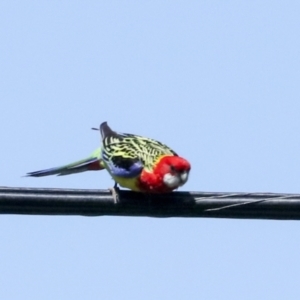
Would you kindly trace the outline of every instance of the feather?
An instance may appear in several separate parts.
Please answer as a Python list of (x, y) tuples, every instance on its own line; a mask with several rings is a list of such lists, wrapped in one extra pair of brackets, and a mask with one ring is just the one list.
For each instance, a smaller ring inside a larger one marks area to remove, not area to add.
[(100, 158), (100, 148), (95, 151), (94, 151), (90, 157), (83, 159), (67, 165), (52, 168), (31, 172), (30, 172), (25, 175), (28, 177), (41, 177), (51, 175), (57, 175), (59, 176), (71, 174), (87, 171), (94, 170), (101, 170), (105, 168)]

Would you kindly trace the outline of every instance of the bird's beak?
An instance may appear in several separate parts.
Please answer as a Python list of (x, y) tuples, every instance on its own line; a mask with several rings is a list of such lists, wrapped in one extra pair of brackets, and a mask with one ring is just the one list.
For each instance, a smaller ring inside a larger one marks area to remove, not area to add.
[(181, 185), (185, 184), (187, 182), (189, 174), (187, 171), (185, 171), (181, 173), (180, 176)]

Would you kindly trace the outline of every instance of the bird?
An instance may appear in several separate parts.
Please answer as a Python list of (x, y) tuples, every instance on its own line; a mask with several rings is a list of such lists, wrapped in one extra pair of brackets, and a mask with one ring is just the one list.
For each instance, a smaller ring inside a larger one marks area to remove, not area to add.
[(118, 196), (118, 184), (133, 191), (147, 193), (166, 193), (171, 192), (183, 185), (187, 182), (191, 168), (191, 164), (184, 158), (180, 156), (168, 146), (154, 139), (132, 134), (115, 132), (108, 126), (107, 122), (103, 122), (98, 128), (92, 128), (100, 131), (102, 139), (102, 145), (92, 153), (89, 157), (66, 165), (27, 173), (26, 176), (31, 177), (41, 177), (51, 175), (56, 175), (60, 176), (82, 172), (86, 171), (107, 170), (115, 182), (112, 192), (116, 203)]

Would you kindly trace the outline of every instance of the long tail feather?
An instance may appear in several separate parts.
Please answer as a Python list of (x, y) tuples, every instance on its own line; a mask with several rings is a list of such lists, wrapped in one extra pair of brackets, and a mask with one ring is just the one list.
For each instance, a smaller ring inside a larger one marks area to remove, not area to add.
[(86, 171), (92, 171), (101, 170), (105, 168), (103, 163), (100, 157), (100, 151), (98, 148), (91, 156), (85, 159), (66, 165), (58, 167), (51, 168), (27, 173), (26, 176), (29, 177), (39, 177), (52, 175), (56, 175), (60, 176), (64, 175), (73, 174)]

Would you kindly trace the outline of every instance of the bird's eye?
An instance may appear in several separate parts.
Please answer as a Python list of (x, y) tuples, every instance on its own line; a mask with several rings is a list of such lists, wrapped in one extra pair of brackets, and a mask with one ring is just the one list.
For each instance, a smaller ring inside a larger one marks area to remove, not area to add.
[(175, 167), (172, 165), (170, 165), (170, 170), (174, 172), (175, 171)]

